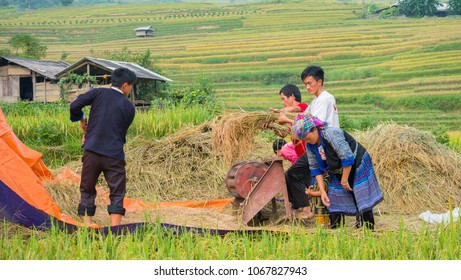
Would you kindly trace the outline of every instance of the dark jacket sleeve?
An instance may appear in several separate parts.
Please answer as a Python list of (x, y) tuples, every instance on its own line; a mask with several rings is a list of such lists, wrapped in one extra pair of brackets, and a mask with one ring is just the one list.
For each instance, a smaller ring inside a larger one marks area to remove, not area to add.
[(79, 95), (70, 105), (70, 121), (75, 122), (79, 121), (84, 118), (84, 114), (82, 110), (85, 106), (91, 105), (97, 93), (93, 90), (90, 91), (84, 94)]
[(135, 113), (136, 111), (134, 106), (132, 104), (132, 107), (130, 111), (128, 122), (128, 128), (131, 125), (135, 117)]

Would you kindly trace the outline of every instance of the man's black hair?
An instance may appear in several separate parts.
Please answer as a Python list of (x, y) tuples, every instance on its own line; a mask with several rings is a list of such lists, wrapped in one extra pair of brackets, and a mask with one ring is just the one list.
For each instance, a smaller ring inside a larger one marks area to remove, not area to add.
[(282, 94), (286, 96), (286, 97), (290, 97), (292, 95), (294, 96), (296, 101), (299, 102), (301, 102), (301, 93), (299, 89), (296, 85), (290, 84), (288, 84), (281, 88), (281, 89), (278, 94)]
[(131, 85), (134, 84), (137, 78), (135, 73), (131, 70), (130, 69), (121, 67), (114, 70), (111, 76), (111, 82), (112, 86), (120, 88), (124, 83), (127, 83)]
[(316, 81), (321, 80), (322, 80), (322, 84), (324, 84), (324, 71), (321, 67), (317, 66), (308, 66), (308, 67), (304, 69), (301, 75), (301, 79), (302, 81), (307, 77), (312, 76)]

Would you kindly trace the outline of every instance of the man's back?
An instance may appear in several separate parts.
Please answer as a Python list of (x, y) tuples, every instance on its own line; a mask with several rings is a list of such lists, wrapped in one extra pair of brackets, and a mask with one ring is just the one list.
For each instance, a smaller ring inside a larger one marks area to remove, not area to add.
[(123, 94), (115, 89), (101, 88), (97, 88), (79, 96), (70, 106), (71, 110), (71, 117), (78, 117), (81, 111), (84, 106), (91, 105), (90, 115), (83, 148), (90, 151), (106, 156), (118, 159), (125, 159), (123, 148), (126, 141), (126, 137), (127, 131), (134, 118), (135, 112), (135, 107)]

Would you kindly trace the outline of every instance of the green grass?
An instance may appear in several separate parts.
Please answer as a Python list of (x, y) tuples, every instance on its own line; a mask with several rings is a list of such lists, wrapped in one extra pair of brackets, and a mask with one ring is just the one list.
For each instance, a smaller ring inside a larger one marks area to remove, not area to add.
[(70, 234), (64, 232), (55, 227), (46, 232), (16, 230), (8, 223), (4, 222), (0, 231), (0, 259), (5, 260), (173, 260), (318, 260), (453, 260), (461, 259), (461, 248), (458, 244), (461, 240), (460, 222), (451, 223), (447, 227), (439, 226), (435, 228), (423, 225), (420, 229), (415, 231), (406, 229), (403, 223), (397, 231), (375, 232), (345, 228), (336, 230), (314, 229), (309, 233), (293, 230), (289, 233), (265, 232), (255, 234), (244, 232), (230, 233), (224, 236), (213, 235), (209, 233), (199, 234), (192, 232), (180, 234), (173, 230), (162, 228), (156, 221), (132, 233), (103, 235), (84, 228)]

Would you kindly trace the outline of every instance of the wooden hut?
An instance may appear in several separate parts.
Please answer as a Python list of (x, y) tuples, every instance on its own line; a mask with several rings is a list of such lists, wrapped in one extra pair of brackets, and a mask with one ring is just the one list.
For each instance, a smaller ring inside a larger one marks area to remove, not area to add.
[(144, 27), (140, 27), (135, 29), (136, 38), (137, 37), (151, 37), (153, 36), (154, 28), (153, 30), (152, 26), (148, 26)]
[(61, 61), (58, 62), (52, 61), (27, 59), (23, 58), (2, 56), (0, 59), (0, 100), (7, 102), (16, 102), (20, 100), (34, 100), (44, 102), (51, 102), (59, 100), (60, 96), (60, 88), (56, 84), (59, 78), (55, 75), (70, 65), (68, 63)]
[[(137, 78), (136, 84), (152, 82), (156, 84), (157, 83), (173, 82), (173, 80), (156, 73), (135, 63), (129, 62), (116, 61), (98, 58), (89, 57), (85, 57), (56, 74), (60, 78), (65, 76), (71, 72), (80, 75), (86, 74), (95, 77), (97, 81), (98, 86), (110, 85), (110, 78), (113, 71), (118, 68), (123, 67), (130, 69), (136, 74)], [(73, 85), (69, 93), (69, 100), (71, 100), (78, 95), (87, 91), (95, 85), (85, 84), (87, 85)], [(132, 102), (135, 102), (136, 90), (137, 86), (132, 87), (134, 91), (131, 95)]]

